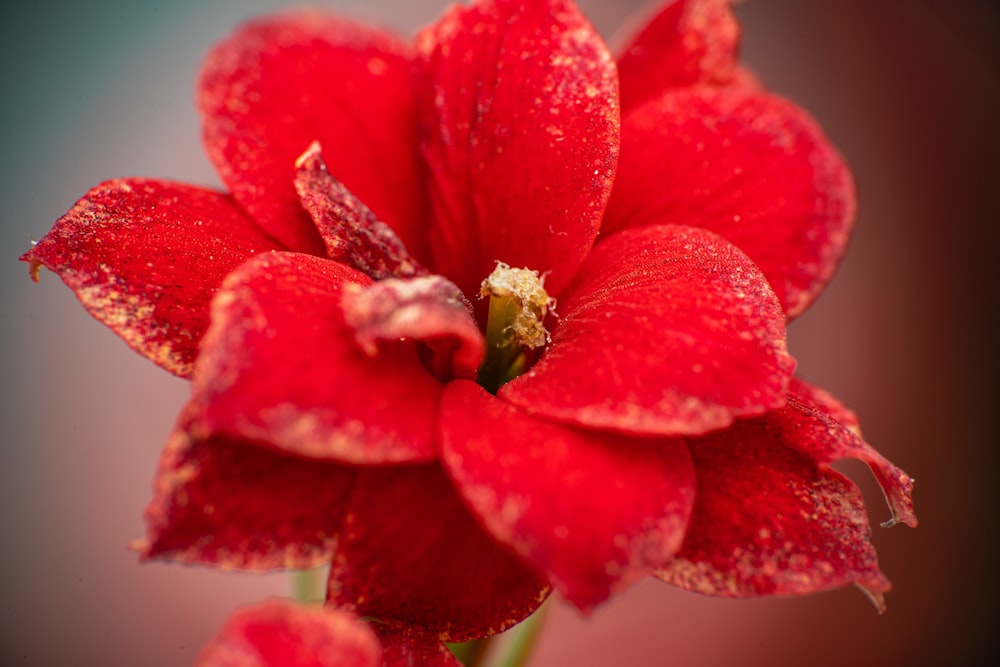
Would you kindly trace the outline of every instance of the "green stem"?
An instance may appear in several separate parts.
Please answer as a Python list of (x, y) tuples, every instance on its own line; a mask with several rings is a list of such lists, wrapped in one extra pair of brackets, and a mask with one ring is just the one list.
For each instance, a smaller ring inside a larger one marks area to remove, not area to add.
[(547, 601), (531, 616), (511, 631), (511, 637), (505, 654), (494, 667), (524, 667), (541, 634), (548, 606)]
[(524, 667), (541, 634), (549, 603), (546, 602), (528, 618), (504, 634), (457, 644), (448, 644), (449, 649), (465, 667)]
[(492, 638), (489, 637), (461, 643), (449, 643), (448, 647), (458, 660), (466, 667), (479, 667), (483, 659), (486, 655)]
[(301, 604), (318, 604), (323, 602), (325, 598), (325, 593), (321, 588), (326, 579), (323, 567), (292, 571), (291, 585), (293, 598)]

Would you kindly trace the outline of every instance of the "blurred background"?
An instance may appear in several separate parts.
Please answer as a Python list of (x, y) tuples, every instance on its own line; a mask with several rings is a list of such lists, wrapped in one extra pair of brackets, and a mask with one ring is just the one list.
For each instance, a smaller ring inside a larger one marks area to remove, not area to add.
[[(704, 598), (651, 582), (634, 587), (586, 619), (557, 601), (532, 665), (604, 666), (850, 665), (986, 665), (997, 656), (997, 397), (995, 371), (1000, 165), (1000, 10), (988, 0), (751, 0), (736, 8), (744, 26), (744, 59), (768, 87), (810, 109), (853, 166), (860, 190), (860, 219), (849, 254), (824, 298), (790, 328), (791, 348), (805, 377), (828, 388), (858, 411), (870, 442), (915, 477), (919, 528), (874, 529), (882, 567), (895, 585), (882, 617), (859, 592), (849, 589), (804, 598), (732, 601)], [(46, 272), (35, 286), (17, 257), (90, 187), (110, 177), (142, 175), (213, 185), (219, 183), (201, 150), (192, 84), (207, 49), (242, 19), (286, 4), (267, 0), (97, 1), (86, 3), (22, 2), (5, 10), (0, 27), (0, 147), (0, 289), (2, 293), (3, 456), (0, 465), (0, 664), (51, 667), (59, 665), (187, 665), (235, 606), (288, 591), (285, 575), (252, 576), (157, 564), (139, 566), (125, 544), (143, 532), (141, 520), (159, 450), (186, 395), (186, 385), (139, 357), (85, 313), (58, 278)], [(442, 1), (342, 0), (325, 4), (408, 33), (440, 14)], [(638, 2), (583, 0), (579, 3), (609, 40)], [(860, 474), (875, 524), (889, 513), (861, 467), (849, 468)]]

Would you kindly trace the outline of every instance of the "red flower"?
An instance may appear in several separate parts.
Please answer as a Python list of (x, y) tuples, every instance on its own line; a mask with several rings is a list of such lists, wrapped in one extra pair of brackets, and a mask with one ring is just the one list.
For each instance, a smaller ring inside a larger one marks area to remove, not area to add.
[(459, 663), (442, 642), (416, 637), (379, 625), (370, 625), (343, 611), (306, 607), (275, 599), (239, 611), (231, 616), (216, 638), (202, 650), (196, 661), (196, 667), (268, 667), (276, 665), (297, 667), (461, 667)]
[[(785, 348), (785, 322), (808, 308), (832, 274), (854, 219), (853, 188), (847, 168), (810, 119), (789, 103), (766, 93), (735, 64), (738, 32), (725, 0), (678, 0), (656, 15), (616, 62), (570, 0), (483, 0), (452, 9), (408, 46), (386, 33), (313, 13), (279, 15), (247, 24), (212, 52), (199, 85), (206, 144), (231, 194), (142, 178), (111, 181), (91, 190), (23, 260), (57, 271), (91, 312), (158, 364), (192, 381), (192, 394), (162, 459), (141, 552), (146, 556), (256, 570), (332, 563), (329, 604), (457, 641), (497, 632), (531, 613), (553, 586), (584, 611), (647, 574), (695, 591), (724, 596), (799, 594), (856, 582), (877, 600), (889, 585), (876, 564), (863, 502), (855, 486), (828, 465), (851, 456), (871, 465), (898, 520), (914, 525), (908, 477), (859, 439), (853, 416), (828, 395), (792, 378), (794, 363)], [(490, 301), (475, 298), (499, 261), (508, 266), (483, 287)]]

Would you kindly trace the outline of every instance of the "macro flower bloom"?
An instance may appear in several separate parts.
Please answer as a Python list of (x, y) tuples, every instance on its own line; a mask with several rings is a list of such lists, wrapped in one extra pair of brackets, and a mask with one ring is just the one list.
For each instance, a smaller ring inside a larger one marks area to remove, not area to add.
[(878, 568), (862, 496), (830, 463), (849, 456), (868, 463), (886, 494), (894, 522), (914, 524), (910, 478), (861, 440), (855, 417), (829, 394), (794, 377), (784, 327), (820, 295), (844, 249), (855, 214), (852, 179), (842, 160), (805, 112), (764, 90), (737, 62), (738, 30), (726, 0), (676, 0), (657, 12), (615, 59), (571, 0), (479, 0), (452, 9), (409, 44), (384, 31), (313, 12), (272, 15), (246, 24), (212, 51), (198, 84), (205, 143), (228, 192), (151, 179), (115, 179), (90, 190), (22, 260), (57, 272), (92, 314), (158, 365), (191, 381), (192, 393), (165, 448), (139, 549), (144, 556), (251, 570), (331, 565), (327, 605), (452, 642), (495, 634), (529, 615), (553, 589), (585, 612), (641, 577), (651, 576), (692, 591), (728, 597), (799, 594), (855, 583), (880, 605), (889, 584)]

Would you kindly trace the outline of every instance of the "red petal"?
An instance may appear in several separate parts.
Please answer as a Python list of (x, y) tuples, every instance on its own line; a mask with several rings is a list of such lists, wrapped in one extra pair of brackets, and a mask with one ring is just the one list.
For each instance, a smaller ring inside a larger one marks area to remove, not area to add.
[(313, 567), (330, 561), (354, 478), (354, 470), (334, 464), (283, 456), (244, 442), (219, 437), (206, 440), (193, 439), (183, 423), (169, 439), (157, 471), (154, 497), (146, 510), (147, 536), (133, 545), (145, 559), (158, 558), (190, 563), (212, 564), (226, 568), (256, 571)]
[[(912, 499), (913, 479), (882, 456), (860, 437), (850, 424), (837, 421), (836, 414), (831, 415), (831, 407), (840, 404), (833, 397), (819, 389), (806, 386), (802, 383), (792, 387), (792, 393), (783, 416), (783, 428), (795, 437), (789, 437), (789, 446), (808, 456), (821, 467), (845, 458), (856, 458), (869, 466), (883, 490), (892, 513), (891, 518), (882, 524), (885, 528), (901, 522), (913, 527), (917, 525)], [(844, 409), (848, 416), (853, 415)]]
[(382, 652), (377, 637), (369, 626), (344, 612), (298, 605), (275, 599), (235, 612), (211, 643), (202, 650), (196, 661), (196, 667), (272, 667), (280, 665), (292, 667), (379, 667)]
[(382, 667), (462, 667), (462, 665), (444, 644), (436, 637), (404, 631), (376, 623), (373, 628), (379, 636), (383, 648)]
[(324, 241), (329, 258), (357, 269), (375, 280), (391, 277), (409, 277), (428, 274), (426, 270), (410, 255), (397, 235), (342, 184), (331, 176), (323, 159), (319, 142), (314, 142), (296, 162), (295, 186), (303, 205), (312, 217)]
[(685, 542), (675, 561), (657, 574), (667, 582), (702, 593), (727, 597), (802, 594), (853, 583), (862, 587), (882, 609), (882, 593), (891, 587), (878, 568), (863, 498), (852, 482), (825, 464), (844, 455), (860, 455), (853, 433), (816, 411), (807, 411), (791, 397), (787, 407), (753, 420), (740, 421), (726, 431), (689, 442), (698, 475), (698, 497)]
[(502, 387), (498, 395), (532, 412), (572, 423), (633, 433), (663, 435), (696, 434), (727, 426), (735, 417), (759, 414), (782, 404), (795, 361), (786, 353), (784, 320), (776, 299), (756, 266), (736, 248), (711, 232), (686, 227), (662, 226), (627, 230), (600, 242), (582, 266), (577, 279), (559, 305), (560, 319), (545, 354), (530, 371)]
[(467, 503), (494, 537), (511, 547), (542, 571), (549, 573), (557, 590), (570, 601), (586, 612), (612, 594), (668, 562), (681, 544), (695, 497), (694, 470), (685, 444), (682, 439), (640, 440), (607, 433), (577, 430), (532, 417), (494, 397), (472, 382), (452, 382), (447, 388), (442, 402), (443, 460)]
[(199, 341), (208, 325), (210, 299), (226, 275), (247, 257), (279, 247), (256, 227), (225, 194), (192, 186), (146, 179), (109, 180), (90, 191), (56, 222), (52, 230), (20, 259), (30, 263), (34, 279), (41, 264), (60, 275), (92, 315), (112, 329), (133, 348), (162, 367), (182, 377), (189, 377)]
[(260, 441), (267, 446), (305, 456), (360, 463), (423, 460), (435, 456), (435, 416), (442, 385), (422, 366), (411, 346), (401, 343), (380, 346), (376, 355), (367, 355), (355, 340), (355, 331), (345, 322), (341, 302), (344, 285), (369, 285), (367, 277), (336, 262), (297, 253), (273, 253), (243, 265), (228, 278), (212, 306), (212, 325), (204, 339), (194, 379), (192, 402), (199, 408), (198, 431)]
[(463, 641), (500, 632), (525, 618), (544, 601), (549, 589), (544, 579), (486, 536), (467, 511), (441, 469), (435, 465), (365, 469), (359, 474), (345, 528), (332, 568), (328, 603), (353, 609), (361, 616), (370, 616), (395, 626), (414, 627), (448, 641)]
[(397, 231), (410, 251), (422, 257), (426, 207), (417, 151), (412, 71), (408, 47), (389, 34), (310, 11), (274, 16), (249, 22), (215, 48), (206, 62), (200, 81), (199, 105), (203, 115), (206, 147), (222, 178), (237, 199), (268, 231), (294, 249), (321, 255), (324, 247), (294, 189), (295, 159), (314, 141), (322, 143), (331, 173)]
[(702, 89), (665, 94), (629, 113), (623, 121), (621, 162), (603, 230), (607, 233), (623, 227), (670, 223), (703, 227), (721, 234), (741, 248), (761, 267), (790, 318), (802, 313), (818, 295), (832, 275), (845, 248), (854, 219), (855, 207), (853, 183), (846, 165), (810, 117), (790, 103), (776, 97), (739, 91)]
[(371, 356), (379, 351), (375, 341), (397, 341), (402, 338), (417, 340), (428, 345), (432, 354), (428, 364), (437, 378), (448, 380), (454, 377), (475, 378), (483, 357), (485, 341), (473, 317), (472, 307), (454, 284), (441, 276), (434, 275), (406, 280), (388, 279), (377, 282), (365, 288), (345, 290), (342, 302), (346, 324), (354, 329), (357, 342)]
[(628, 109), (669, 89), (703, 84), (714, 85), (730, 84), (739, 78), (737, 69), (740, 38), (739, 26), (730, 9), (731, 0), (676, 0), (667, 3), (653, 15), (631, 39), (618, 60), (621, 87), (622, 109)]
[(593, 244), (610, 190), (618, 148), (619, 119), (617, 81), (614, 65), (601, 39), (570, 0), (513, 1), (490, 0), (452, 8), (439, 23), (420, 35), (417, 46), (424, 57), (429, 95), (424, 102), (424, 154), (431, 171), (431, 196), (437, 221), (430, 234), (436, 270), (456, 282), (468, 296), (474, 294), (498, 261), (547, 273), (547, 289), (557, 294)]

